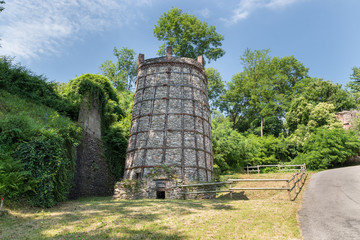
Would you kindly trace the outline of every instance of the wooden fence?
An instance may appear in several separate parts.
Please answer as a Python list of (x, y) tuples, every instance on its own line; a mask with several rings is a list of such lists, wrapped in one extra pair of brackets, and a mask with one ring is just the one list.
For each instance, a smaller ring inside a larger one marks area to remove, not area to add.
[[(301, 190), (305, 182), (306, 178), (306, 164), (302, 165), (280, 165), (283, 166), (292, 167), (296, 166), (300, 166), (300, 169), (295, 169), (297, 172), (293, 174), (290, 179), (229, 179), (225, 182), (204, 183), (194, 184), (181, 185), (183, 195), (186, 200), (186, 195), (191, 194), (202, 194), (209, 193), (228, 192), (230, 193), (230, 197), (232, 200), (232, 193), (236, 191), (253, 190), (284, 190), (288, 191), (289, 200), (294, 200), (297, 196)], [(233, 187), (234, 183), (238, 182), (284, 182), (287, 186), (277, 187), (261, 187), (253, 188)], [(224, 185), (228, 185), (229, 185), (228, 189), (224, 190), (204, 191), (188, 191), (189, 188), (194, 187), (217, 186)], [(291, 192), (295, 189), (296, 195), (294, 199), (291, 198)], [(267, 166), (281, 166), (279, 165), (262, 165), (262, 167)]]
[(259, 174), (261, 168), (266, 168), (270, 167), (277, 168), (279, 172), (284, 171), (296, 171), (300, 170), (305, 167), (305, 171), (306, 170), (306, 166), (305, 164), (301, 165), (283, 165), (277, 164), (279, 165), (263, 165), (251, 166), (247, 166), (247, 167), (243, 169), (245, 169), (247, 174), (249, 174), (255, 172)]

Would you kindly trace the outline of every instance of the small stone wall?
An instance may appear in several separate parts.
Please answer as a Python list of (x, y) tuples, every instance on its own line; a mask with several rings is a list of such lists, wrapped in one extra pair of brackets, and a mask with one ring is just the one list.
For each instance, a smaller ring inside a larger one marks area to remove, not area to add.
[(119, 182), (115, 184), (114, 195), (113, 199), (137, 199), (148, 198), (152, 199), (161, 198), (156, 194), (159, 192), (164, 192), (164, 199), (181, 199), (181, 188), (177, 186), (182, 184), (176, 180), (158, 179), (147, 179), (145, 180), (130, 180)]
[[(190, 194), (184, 195), (181, 180), (175, 179), (171, 180), (165, 179), (148, 179), (144, 180), (128, 180), (116, 183), (115, 186), (113, 199), (141, 199), (145, 198), (154, 199), (213, 199), (216, 197), (216, 193), (212, 193)], [(212, 186), (204, 186), (200, 187), (195, 187), (187, 188), (193, 192), (202, 191), (214, 191), (216, 187)], [(164, 195), (162, 196), (160, 192), (163, 192)]]

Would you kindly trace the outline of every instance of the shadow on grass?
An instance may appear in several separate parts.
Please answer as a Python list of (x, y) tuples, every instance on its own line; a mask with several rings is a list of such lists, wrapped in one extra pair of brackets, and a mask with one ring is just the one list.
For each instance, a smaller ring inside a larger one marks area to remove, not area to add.
[(295, 195), (293, 198), (289, 198), (292, 200), (290, 201), (295, 201), (300, 193), (306, 182), (308, 175), (309, 174), (305, 174), (305, 176), (303, 182), (297, 192), (295, 187)]
[[(208, 200), (171, 200), (167, 199), (163, 200), (150, 199), (132, 200), (114, 200), (110, 197), (102, 197), (86, 198), (64, 202), (53, 208), (44, 210), (38, 209), (24, 213), (20, 210), (13, 216), (9, 215), (4, 219), (0, 219), (0, 232), (5, 233), (2, 239), (21, 239), (28, 238), (32, 239), (47, 238), (44, 234), (48, 231), (59, 234), (53, 238), (62, 239), (182, 239), (187, 238), (172, 228), (170, 230), (166, 225), (168, 216), (172, 216), (176, 225), (177, 221), (176, 218), (213, 209), (230, 211), (233, 210), (233, 205), (227, 204), (228, 200), (226, 196), (222, 199)], [(234, 199), (244, 199), (244, 193), (233, 193)]]
[[(113, 239), (128, 240), (135, 239), (164, 240), (179, 240), (188, 238), (180, 233), (174, 233), (173, 230), (164, 227), (158, 231), (154, 230), (140, 230), (128, 229), (119, 227), (119, 229), (110, 229), (102, 231), (96, 230), (85, 232), (58, 234), (50, 239), (68, 239), (85, 240), (92, 239), (96, 240), (101, 239)], [(47, 236), (42, 236), (45, 238)]]
[[(244, 191), (240, 192), (233, 192), (232, 195), (232, 200), (249, 200), (249, 198), (245, 195)], [(230, 193), (226, 193), (228, 194), (224, 194), (218, 197), (217, 199), (221, 199), (224, 200), (222, 199), (226, 200), (225, 199), (229, 200), (231, 199), (230, 197)]]

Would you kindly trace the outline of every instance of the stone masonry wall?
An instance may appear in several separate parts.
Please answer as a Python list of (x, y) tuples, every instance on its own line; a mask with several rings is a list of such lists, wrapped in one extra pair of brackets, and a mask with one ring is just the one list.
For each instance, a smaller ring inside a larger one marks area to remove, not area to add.
[(144, 60), (144, 55), (139, 54), (138, 69), (132, 123), (129, 140), (125, 170), (125, 179), (145, 179), (155, 167), (167, 166), (172, 168), (177, 176), (182, 182), (197, 181), (211, 181), (213, 177), (213, 160), (211, 136), (211, 122), (207, 91), (207, 80), (203, 65), (203, 58), (199, 57), (198, 62), (192, 59), (172, 56), (168, 47), (167, 57), (163, 57)]
[(94, 97), (90, 98), (85, 96), (80, 109), (78, 121), (83, 129), (82, 140), (80, 144), (77, 148), (77, 155), (74, 181), (74, 185), (70, 194), (70, 198), (76, 198), (86, 196), (107, 196), (113, 194), (113, 185), (115, 181), (112, 175), (104, 155), (104, 147), (101, 140), (101, 118), (99, 100)]
[(352, 125), (354, 120), (358, 117), (358, 112), (357, 110), (354, 110), (350, 111), (344, 111), (336, 113), (336, 115), (337, 119), (341, 121), (343, 124), (343, 128), (347, 130), (349, 130), (350, 129)]

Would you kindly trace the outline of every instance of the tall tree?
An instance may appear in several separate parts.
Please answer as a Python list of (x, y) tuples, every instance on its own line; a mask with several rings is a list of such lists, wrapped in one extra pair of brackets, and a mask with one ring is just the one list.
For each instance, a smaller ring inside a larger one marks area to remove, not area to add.
[(225, 86), (222, 80), (222, 78), (219, 72), (214, 68), (207, 68), (205, 69), (208, 82), (208, 97), (212, 108), (216, 108), (219, 104), (218, 101), (220, 96), (224, 93), (225, 89)]
[(137, 70), (135, 58), (136, 53), (131, 49), (124, 47), (119, 50), (115, 46), (113, 51), (114, 55), (117, 59), (116, 63), (110, 60), (106, 60), (105, 62), (101, 64), (99, 68), (102, 75), (106, 76), (112, 83), (114, 87), (118, 90), (133, 90), (134, 84), (136, 78)]
[(346, 86), (350, 89), (350, 91), (354, 96), (357, 101), (359, 101), (360, 99), (360, 67), (353, 67), (352, 70), (353, 71), (351, 75), (350, 74), (350, 79), (354, 81), (352, 81), (348, 82)]
[(173, 8), (161, 15), (153, 31), (155, 37), (161, 41), (165, 41), (165, 43), (160, 46), (158, 53), (160, 55), (164, 55), (166, 45), (171, 45), (173, 48), (173, 53), (177, 56), (195, 58), (200, 55), (205, 55), (209, 62), (217, 59), (223, 56), (226, 52), (221, 47), (224, 37), (220, 34), (216, 32), (215, 26), (210, 26), (205, 22), (201, 21), (194, 16), (186, 13), (183, 13), (181, 9), (177, 8)]
[(279, 125), (290, 102), (293, 90), (296, 83), (302, 81), (307, 75), (308, 68), (306, 68), (292, 56), (280, 58), (276, 57), (272, 58), (269, 55), (270, 50), (254, 50), (246, 49), (241, 59), (243, 67), (243, 71), (235, 75), (229, 85), (229, 89), (221, 98), (220, 109), (228, 113), (230, 118), (234, 122), (234, 126), (241, 131), (246, 131), (252, 128), (256, 129), (255, 123), (260, 123), (260, 135), (263, 136), (265, 118), (269, 124), (273, 124), (273, 126), (267, 128), (270, 133), (278, 135), (280, 130)]

